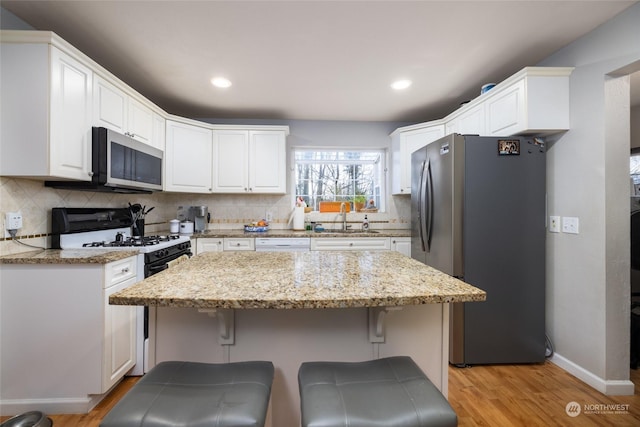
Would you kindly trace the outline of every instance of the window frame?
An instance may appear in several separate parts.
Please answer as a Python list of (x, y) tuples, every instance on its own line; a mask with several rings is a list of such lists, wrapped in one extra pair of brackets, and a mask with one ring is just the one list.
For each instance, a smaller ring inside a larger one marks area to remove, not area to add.
[[(292, 200), (295, 206), (297, 194), (298, 175), (296, 153), (299, 152), (309, 151), (316, 152), (332, 152), (336, 153), (357, 152), (369, 152), (379, 154), (378, 169), (378, 179), (372, 191), (376, 197), (378, 213), (385, 213), (387, 210), (387, 175), (388, 149), (381, 147), (354, 147), (318, 146), (297, 146), (291, 148), (290, 152), (291, 160), (291, 182), (290, 187), (292, 196)], [(313, 205), (314, 212), (319, 212)]]

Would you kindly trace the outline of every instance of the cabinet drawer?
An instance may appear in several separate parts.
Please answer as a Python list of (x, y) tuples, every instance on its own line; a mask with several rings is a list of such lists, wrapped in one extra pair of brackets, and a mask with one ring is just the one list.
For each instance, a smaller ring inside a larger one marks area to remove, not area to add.
[(368, 237), (364, 238), (319, 238), (311, 239), (311, 250), (358, 250), (362, 251), (381, 250), (390, 250), (390, 239), (382, 237), (380, 238), (371, 238)]
[(224, 251), (255, 251), (255, 239), (251, 238), (224, 238)]
[(105, 289), (121, 282), (137, 276), (137, 257), (133, 256), (122, 260), (109, 263), (105, 265), (105, 279), (104, 283)]

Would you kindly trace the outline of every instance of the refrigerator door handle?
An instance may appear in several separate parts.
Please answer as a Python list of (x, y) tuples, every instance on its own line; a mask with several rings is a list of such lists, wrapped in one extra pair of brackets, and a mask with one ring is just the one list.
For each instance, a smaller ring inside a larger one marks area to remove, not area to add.
[(428, 252), (429, 250), (428, 230), (427, 225), (429, 219), (426, 212), (427, 210), (426, 204), (428, 200), (429, 195), (426, 191), (429, 167), (429, 160), (427, 159), (423, 164), (420, 177), (419, 202), (419, 228), (421, 245), (423, 251)]
[(428, 159), (427, 162), (425, 172), (426, 199), (428, 205), (425, 210), (427, 211), (427, 219), (425, 223), (426, 229), (426, 249), (428, 253), (430, 251), (431, 239), (433, 228), (433, 212), (434, 208), (433, 203), (433, 181), (432, 177), (430, 161)]
[(426, 252), (426, 248), (424, 236), (424, 198), (424, 189), (423, 180), (425, 173), (425, 167), (426, 161), (424, 161), (421, 166), (419, 182), (418, 197), (418, 225), (421, 248), (423, 252)]

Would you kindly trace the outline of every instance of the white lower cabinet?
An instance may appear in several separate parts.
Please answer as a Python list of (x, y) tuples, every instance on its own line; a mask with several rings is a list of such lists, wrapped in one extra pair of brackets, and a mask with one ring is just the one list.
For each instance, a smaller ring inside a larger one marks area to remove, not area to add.
[(255, 251), (255, 238), (196, 238), (196, 255), (207, 252), (230, 251)]
[(0, 282), (2, 286), (2, 297), (0, 301), (0, 344), (2, 351), (0, 362), (0, 406), (9, 413), (20, 413), (32, 409), (33, 402), (39, 402), (39, 406), (49, 408), (52, 413), (79, 413), (89, 411), (99, 400), (99, 396), (105, 393), (134, 366), (136, 358), (136, 306), (113, 306), (108, 304), (108, 296), (137, 282), (137, 256), (107, 264), (4, 264), (0, 270)]
[(360, 238), (311, 238), (311, 251), (334, 250), (374, 251), (379, 250), (390, 250), (390, 239), (387, 237), (364, 237)]
[[(411, 237), (380, 237), (336, 238), (332, 237), (330, 238), (311, 238), (311, 245), (310, 249), (313, 251), (332, 250), (357, 250), (361, 251), (384, 250), (390, 250), (399, 252), (410, 257), (411, 247)], [(255, 238), (215, 238), (211, 237), (209, 238), (196, 238), (196, 255), (207, 252), (226, 251), (251, 251), (255, 250)]]
[(106, 392), (122, 378), (136, 363), (136, 306), (109, 305), (109, 296), (130, 286), (137, 282), (137, 257), (131, 257), (120, 261), (116, 261), (105, 265), (104, 274), (104, 329), (102, 393)]
[(396, 251), (408, 256), (411, 256), (411, 237), (393, 237), (389, 240), (391, 240), (391, 250)]
[(196, 255), (207, 252), (214, 252), (223, 251), (223, 244), (224, 238), (196, 238)]
[(224, 251), (255, 251), (255, 238), (223, 238), (223, 245)]

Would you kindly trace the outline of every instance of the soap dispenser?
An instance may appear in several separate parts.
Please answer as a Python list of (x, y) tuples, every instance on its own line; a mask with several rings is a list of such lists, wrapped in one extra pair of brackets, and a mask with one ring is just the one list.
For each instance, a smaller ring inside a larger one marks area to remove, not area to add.
[(369, 222), (366, 214), (365, 213), (364, 219), (362, 223), (362, 231), (366, 232), (369, 231)]

